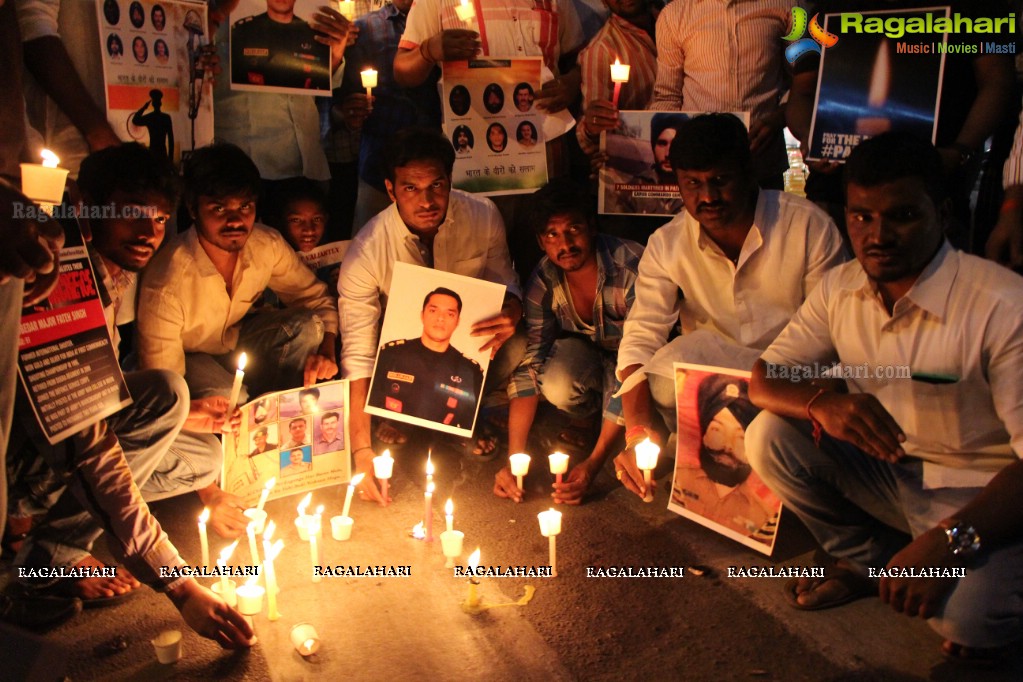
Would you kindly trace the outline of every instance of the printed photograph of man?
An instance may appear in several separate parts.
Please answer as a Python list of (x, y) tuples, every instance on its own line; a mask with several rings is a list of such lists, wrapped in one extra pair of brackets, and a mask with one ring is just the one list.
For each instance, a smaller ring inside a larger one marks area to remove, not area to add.
[(471, 153), (474, 145), (474, 138), (471, 129), (467, 126), (461, 125), (456, 127), (452, 136), (452, 140), (453, 146), (457, 155), (467, 155)]
[(232, 24), (230, 39), (230, 60), (231, 80), (232, 84), (319, 90), (329, 90), (331, 81), (331, 47), (320, 42), (317, 33), (305, 19), (296, 16), (295, 9), (297, 0), (266, 0), (265, 12), (239, 19)]
[(451, 89), (449, 96), (449, 104), (451, 112), (457, 116), (463, 116), (468, 113), (471, 105), (471, 96), (467, 88), (462, 85), (457, 85)]
[(301, 409), (303, 415), (312, 415), (318, 413), (320, 410), (319, 404), (320, 392), (318, 388), (312, 387), (299, 391), (299, 401)]
[(129, 19), (132, 26), (138, 29), (143, 26), (145, 19), (145, 15), (141, 2), (135, 1), (129, 5)]
[(421, 316), (423, 328), (421, 338), (391, 341), (380, 348), (368, 402), (370, 406), (459, 428), (472, 428), (484, 373), (477, 362), (465, 356), (449, 342), (459, 323), (462, 311), (462, 300), (459, 294), (448, 288), (438, 287), (425, 296)]
[(151, 22), (155, 31), (163, 31), (166, 24), (166, 16), (164, 8), (160, 5), (154, 5), (151, 11)]
[(251, 438), (252, 444), (252, 449), (249, 455), (250, 458), (264, 453), (273, 451), (278, 449), (277, 427), (276, 423), (271, 425), (257, 428), (252, 434)]
[(488, 127), (487, 134), (487, 143), (490, 149), (496, 153), (504, 152), (507, 145), (507, 133), (503, 125), (495, 122)]
[(251, 426), (259, 426), (269, 422), (275, 422), (277, 419), (277, 398), (273, 395), (256, 400), (253, 404), (251, 415)]
[(534, 91), (530, 84), (524, 82), (518, 84), (515, 88), (513, 96), (516, 108), (521, 112), (529, 112), (532, 108), (534, 97)]
[(115, 58), (119, 58), (123, 56), (123, 43), (117, 34), (109, 34), (107, 41), (107, 50), (110, 57)]
[(163, 63), (167, 63), (169, 59), (169, 51), (167, 43), (162, 39), (157, 39), (154, 44), (154, 54), (158, 62)]
[(490, 114), (497, 114), (503, 109), (505, 96), (501, 86), (496, 83), (491, 83), (485, 87), (483, 98), (484, 107)]
[(137, 62), (144, 63), (148, 60), (148, 47), (144, 39), (140, 37), (136, 37), (133, 39), (132, 46), (133, 54)]
[(120, 7), (117, 0), (105, 0), (103, 6), (103, 12), (106, 22), (112, 26), (116, 26), (119, 22), (120, 18)]
[(309, 433), (311, 430), (308, 422), (308, 418), (301, 417), (292, 419), (288, 423), (289, 439), (283, 447), (289, 449), (309, 445)]
[(537, 142), (537, 132), (535, 127), (530, 121), (523, 121), (517, 126), (516, 137), (517, 141), (522, 147), (531, 148), (535, 146)]
[(314, 446), (314, 454), (324, 454), (330, 452), (340, 451), (344, 449), (344, 444), (343, 433), (339, 430), (340, 422), (340, 412), (330, 411), (324, 413), (320, 419), (317, 436)]
[(281, 456), (281, 468), (280, 472), (282, 477), (287, 476), (306, 473), (312, 471), (312, 456), (310, 446), (296, 448), (289, 451), (282, 451)]

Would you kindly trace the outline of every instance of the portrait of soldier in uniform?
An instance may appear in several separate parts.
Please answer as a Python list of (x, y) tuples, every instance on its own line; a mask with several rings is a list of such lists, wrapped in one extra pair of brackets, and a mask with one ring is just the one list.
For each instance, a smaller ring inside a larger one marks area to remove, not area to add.
[(240, 19), (232, 24), (230, 40), (231, 44), (231, 82), (238, 85), (292, 88), (311, 90), (330, 90), (331, 48), (315, 40), (316, 33), (307, 21), (295, 15), (296, 0), (266, 0), (266, 12)]
[(483, 372), (479, 364), (451, 345), (450, 340), (459, 323), (463, 302), (457, 292), (444, 287), (438, 287), (425, 296), (421, 313), (423, 330), (420, 338), (391, 341), (380, 348), (368, 402), (370, 406), (458, 428), (471, 428), (483, 382)]

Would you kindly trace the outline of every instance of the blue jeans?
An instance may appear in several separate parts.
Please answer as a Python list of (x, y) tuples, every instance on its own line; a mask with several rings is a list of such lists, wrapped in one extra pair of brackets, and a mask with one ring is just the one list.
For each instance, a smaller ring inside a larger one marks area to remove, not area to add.
[(238, 355), (244, 351), (249, 358), (245, 370), (245, 381), (238, 404), (244, 404), (249, 398), (268, 392), (303, 386), (305, 362), (308, 356), (316, 351), (323, 339), (324, 329), (322, 321), (311, 311), (299, 307), (280, 310), (271, 310), (251, 315), (242, 322), (238, 343), (234, 352), (215, 356), (203, 353), (186, 353), (185, 380), (194, 399), (216, 396), (228, 396), (233, 384)]
[[(915, 460), (890, 464), (872, 457), (848, 443), (824, 436), (819, 448), (813, 443), (808, 422), (789, 420), (763, 410), (746, 431), (746, 453), (754, 469), (773, 492), (801, 519), (827, 553), (846, 560), (866, 576), (868, 567), (883, 568), (905, 544), (905, 535), (896, 529), (907, 529), (915, 537), (935, 527), (943, 519), (953, 515), (978, 495), (982, 488), (923, 488), (921, 461)], [(985, 550), (957, 583), (928, 625), (947, 639), (970, 647), (997, 647), (1023, 638), (1023, 541), (1016, 541), (993, 550)]]

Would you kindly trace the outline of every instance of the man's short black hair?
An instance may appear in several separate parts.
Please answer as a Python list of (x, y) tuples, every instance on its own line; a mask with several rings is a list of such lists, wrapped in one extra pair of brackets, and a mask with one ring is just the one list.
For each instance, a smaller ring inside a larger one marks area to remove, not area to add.
[(238, 196), (250, 196), (254, 199), (258, 198), (261, 186), (261, 178), (257, 167), (245, 152), (235, 145), (227, 143), (217, 143), (195, 151), (184, 164), (185, 202), (190, 210), (197, 213), (199, 197), (204, 196), (219, 198)]
[(320, 418), (321, 423), (326, 420), (331, 418), (335, 419), (339, 419), (339, 413), (334, 411), (329, 411), (322, 414), (321, 419)]
[(743, 169), (749, 169), (751, 161), (749, 147), (750, 143), (747, 129), (740, 119), (732, 114), (722, 113), (711, 113), (697, 116), (686, 121), (676, 128), (677, 134), (671, 146), (669, 159), (675, 171), (685, 169), (703, 171), (731, 164)]
[(555, 178), (534, 193), (530, 199), (529, 219), (536, 235), (540, 238), (546, 231), (549, 220), (555, 216), (569, 215), (580, 216), (594, 233), (597, 228), (597, 219), (592, 200), (586, 188), (569, 178)]
[(652, 146), (656, 145), (658, 139), (663, 131), (670, 128), (678, 131), (681, 125), (690, 119), (690, 115), (682, 113), (656, 113), (651, 119), (651, 136), (650, 141)]
[(313, 387), (311, 388), (305, 388), (299, 391), (299, 400), (307, 395), (311, 395), (318, 400), (320, 397), (320, 392), (318, 388)]
[(104, 149), (90, 154), (81, 163), (78, 181), (79, 186), (92, 204), (107, 204), (114, 193), (118, 191), (133, 196), (154, 193), (166, 199), (171, 206), (176, 206), (180, 191), (181, 183), (169, 159), (155, 155), (147, 148), (136, 142)]
[(427, 294), (423, 301), (422, 311), (424, 310), (429, 302), (430, 298), (435, 295), (445, 295), (453, 298), (456, 300), (458, 313), (460, 314), (462, 310), (462, 300), (458, 293), (450, 289), (443, 287), (438, 287)]
[(302, 177), (298, 177), (275, 183), (279, 188), (269, 196), (265, 196), (265, 203), (261, 208), (262, 214), (261, 219), (267, 224), (283, 232), (287, 225), (286, 219), (292, 205), (301, 201), (307, 201), (316, 204), (324, 214), (328, 214), (327, 200), (324, 192), (315, 181)]
[(290, 420), (288, 425), (290, 430), (291, 425), (295, 423), (300, 422), (304, 425), (306, 424), (306, 418), (304, 417), (297, 417)]
[(905, 178), (916, 177), (922, 180), (928, 194), (937, 206), (943, 202), (946, 195), (946, 180), (940, 155), (934, 146), (928, 141), (906, 132), (888, 132), (869, 139), (857, 145), (846, 161), (844, 173), (844, 186), (851, 184), (869, 187), (885, 184)]
[(439, 130), (425, 127), (408, 127), (391, 136), (384, 153), (386, 177), (391, 183), (395, 183), (395, 169), (419, 161), (435, 161), (441, 164), (447, 176), (451, 176), (456, 153), (451, 144)]

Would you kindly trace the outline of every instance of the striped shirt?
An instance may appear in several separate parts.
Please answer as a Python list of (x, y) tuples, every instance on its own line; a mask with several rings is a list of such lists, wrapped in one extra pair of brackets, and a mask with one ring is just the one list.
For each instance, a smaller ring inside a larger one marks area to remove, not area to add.
[[(528, 334), (527, 350), (524, 357), (509, 383), (508, 394), (511, 398), (538, 395), (537, 379), (541, 374), (556, 340), (566, 334), (575, 334), (586, 338), (606, 354), (615, 356), (623, 336), (625, 317), (634, 300), (634, 288), (643, 249), (638, 243), (598, 233), (595, 240), (598, 270), (597, 288), (600, 294), (595, 298), (591, 326), (582, 322), (577, 314), (561, 270), (544, 257), (534, 272), (527, 287), (524, 315)], [(604, 407), (604, 418), (621, 424), (621, 398), (609, 399), (619, 388), (620, 382), (614, 380), (615, 385), (604, 392), (608, 399)]]
[[(651, 110), (719, 111), (750, 111), (752, 122), (761, 121), (778, 109), (781, 96), (787, 89), (783, 37), (790, 31), (792, 6), (805, 6), (804, 0), (674, 0), (662, 11), (656, 24), (656, 41), (660, 56)], [(777, 138), (761, 156), (764, 160), (757, 163), (758, 177), (783, 172), (787, 166), (783, 138), (779, 130)]]
[(1003, 187), (1007, 189), (1014, 185), (1023, 185), (1023, 112), (1021, 112), (1020, 119), (1020, 123), (1015, 132), (1011, 152), (1009, 156), (1006, 160), (1003, 169)]

